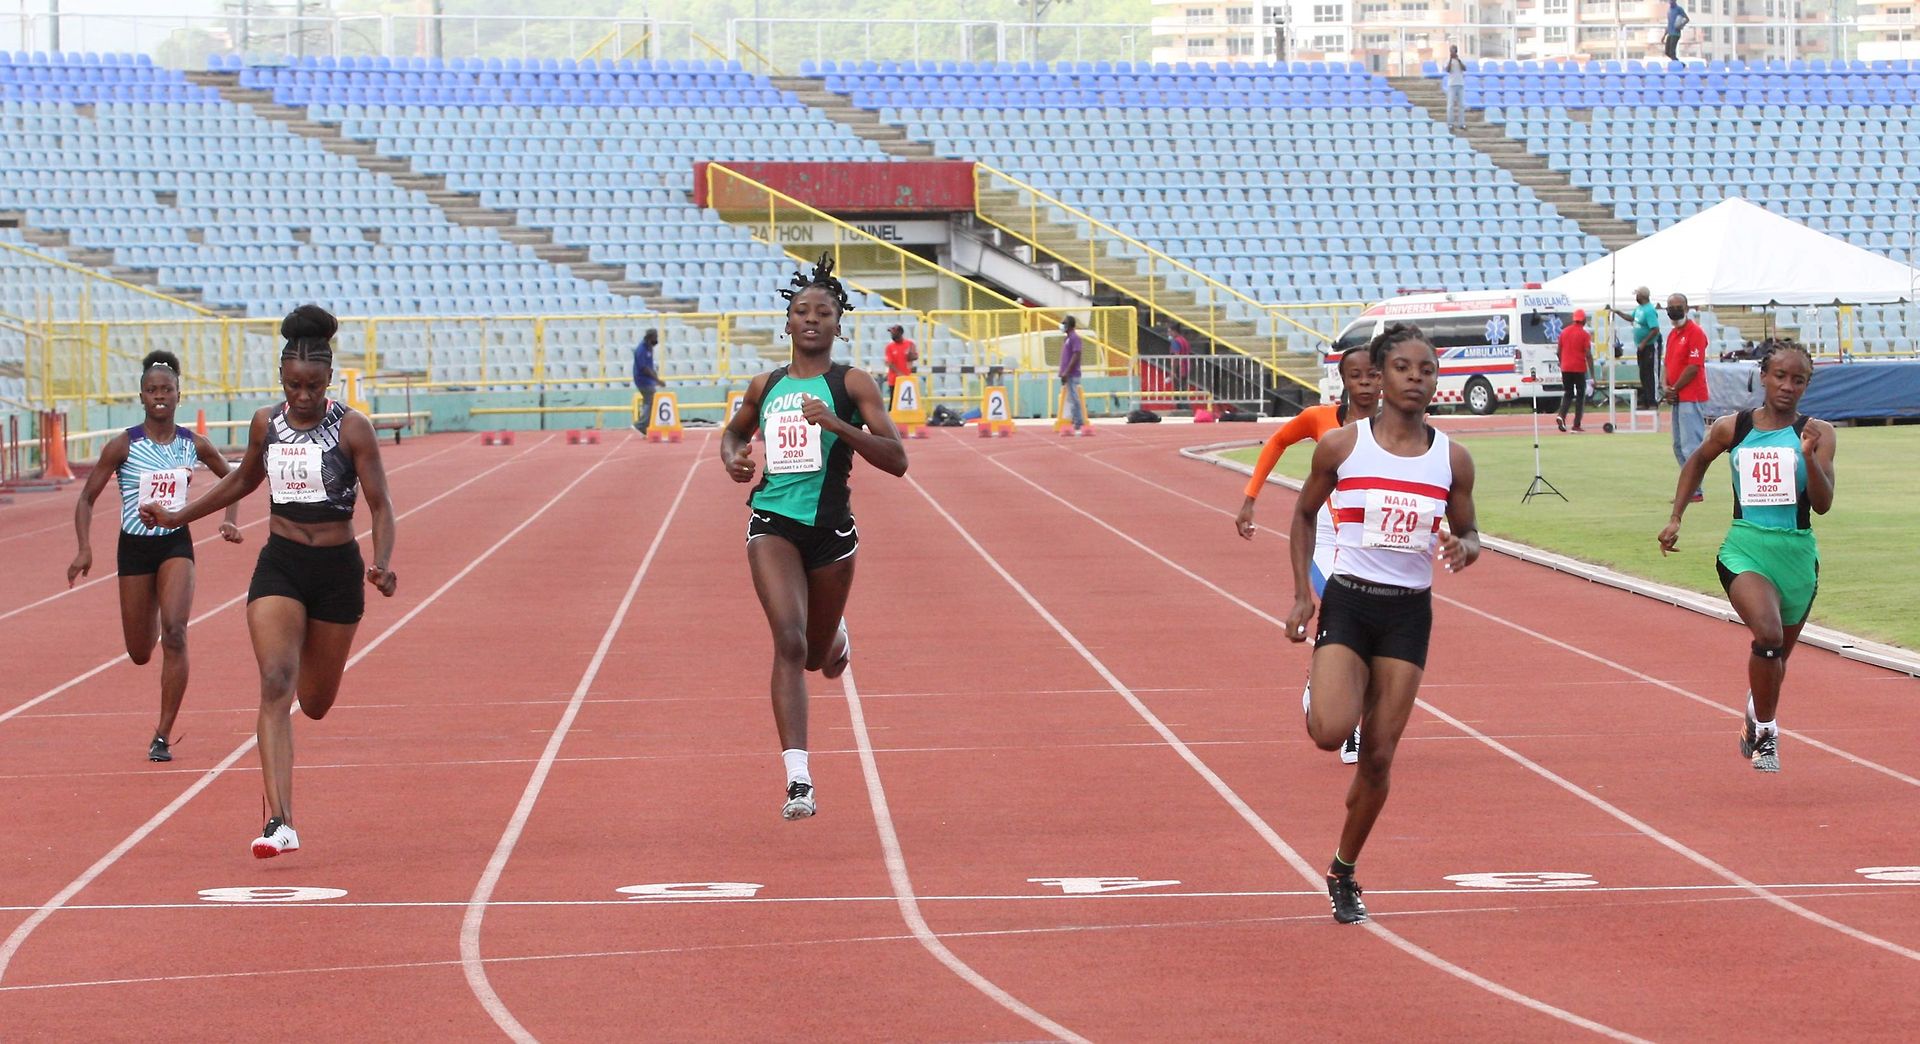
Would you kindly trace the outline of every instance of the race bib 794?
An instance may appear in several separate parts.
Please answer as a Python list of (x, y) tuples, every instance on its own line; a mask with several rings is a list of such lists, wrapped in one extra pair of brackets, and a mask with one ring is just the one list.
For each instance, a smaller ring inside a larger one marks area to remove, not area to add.
[(139, 503), (155, 503), (170, 511), (176, 511), (185, 506), (191, 471), (181, 468), (150, 471), (141, 473)]

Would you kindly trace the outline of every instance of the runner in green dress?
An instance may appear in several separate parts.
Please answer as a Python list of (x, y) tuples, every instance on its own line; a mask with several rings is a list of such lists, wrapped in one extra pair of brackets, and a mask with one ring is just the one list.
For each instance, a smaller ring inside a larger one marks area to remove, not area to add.
[(1779, 772), (1777, 710), (1787, 660), (1807, 619), (1818, 587), (1818, 548), (1811, 526), (1811, 514), (1827, 514), (1833, 503), (1836, 433), (1830, 423), (1798, 414), (1797, 408), (1812, 376), (1812, 360), (1804, 348), (1792, 345), (1775, 349), (1761, 360), (1764, 405), (1718, 419), (1682, 470), (1671, 519), (1658, 537), (1663, 553), (1675, 551), (1683, 513), (1711, 462), (1723, 453), (1732, 452), (1733, 521), (1716, 559), (1717, 572), (1736, 612), (1753, 633), (1748, 668), (1750, 686), (1741, 749), (1756, 771)]

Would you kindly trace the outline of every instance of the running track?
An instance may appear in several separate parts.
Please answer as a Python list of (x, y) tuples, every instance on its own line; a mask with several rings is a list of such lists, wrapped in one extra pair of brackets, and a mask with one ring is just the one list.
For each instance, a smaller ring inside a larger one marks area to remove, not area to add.
[[(245, 846), (260, 821), (253, 668), (240, 604), (263, 525), (239, 548), (202, 542), (184, 742), (168, 767), (142, 760), (158, 675), (124, 662), (111, 579), (62, 595), (71, 542), (62, 506), (18, 503), (0, 514), (1, 769), (11, 820), (0, 869), (0, 1038), (711, 1039), (1391, 1039), (1909, 1039), (1920, 985), (1920, 709), (1914, 681), (1809, 649), (1795, 655), (1781, 776), (1756, 776), (1735, 755), (1744, 640), (1734, 627), (1492, 555), (1443, 584), (1429, 678), (1402, 749), (1394, 797), (1361, 864), (1374, 925), (1334, 926), (1317, 875), (1332, 851), (1348, 772), (1305, 739), (1296, 707), (1306, 654), (1279, 633), (1291, 586), (1277, 530), (1246, 544), (1231, 533), (1240, 477), (1179, 458), (1195, 431), (1108, 429), (1091, 441), (946, 432), (913, 444), (909, 479), (855, 473), (863, 546), (850, 620), (857, 652), (847, 686), (815, 680), (816, 820), (785, 824), (765, 681), (768, 642), (742, 556), (743, 490), (722, 477), (705, 433), (678, 445), (567, 446), (538, 434), (511, 448), (441, 435), (388, 451), (400, 521), (398, 597), (372, 600), (336, 712), (296, 724), (298, 855), (256, 863)], [(1276, 487), (1263, 499), (1264, 522), (1283, 529), (1291, 497)], [(93, 531), (111, 573), (111, 519), (103, 506)]]

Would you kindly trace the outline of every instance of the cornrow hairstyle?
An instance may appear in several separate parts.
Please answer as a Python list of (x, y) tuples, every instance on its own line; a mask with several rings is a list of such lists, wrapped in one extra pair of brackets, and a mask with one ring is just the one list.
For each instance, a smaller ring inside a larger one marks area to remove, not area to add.
[(283, 319), (279, 332), (286, 342), (281, 355), (281, 362), (292, 361), (317, 362), (332, 367), (332, 340), (338, 328), (338, 321), (333, 315), (316, 304), (305, 304), (296, 308)]
[(1368, 346), (1371, 361), (1374, 367), (1384, 371), (1386, 358), (1389, 352), (1399, 344), (1411, 341), (1426, 342), (1431, 348), (1431, 342), (1417, 325), (1409, 323), (1395, 323), (1388, 326), (1372, 339)]
[(841, 314), (853, 309), (844, 286), (833, 274), (834, 264), (832, 253), (823, 251), (811, 272), (796, 272), (791, 281), (791, 288), (781, 288), (777, 293), (790, 304), (801, 293), (808, 289), (819, 288), (826, 290), (835, 301)]
[(177, 356), (173, 353), (163, 350), (156, 350), (148, 353), (141, 362), (141, 373), (143, 382), (147, 374), (155, 368), (161, 368), (169, 372), (178, 386), (181, 374), (181, 365)]
[(1356, 345), (1344, 350), (1340, 355), (1336, 368), (1343, 367), (1345, 362), (1354, 355), (1365, 352), (1370, 352), (1372, 345), (1368, 344)]
[(1765, 372), (1771, 360), (1777, 353), (1789, 351), (1801, 353), (1807, 361), (1810, 379), (1814, 364), (1810, 350), (1803, 344), (1796, 341), (1786, 340), (1772, 342), (1758, 358), (1758, 367), (1761, 372)]

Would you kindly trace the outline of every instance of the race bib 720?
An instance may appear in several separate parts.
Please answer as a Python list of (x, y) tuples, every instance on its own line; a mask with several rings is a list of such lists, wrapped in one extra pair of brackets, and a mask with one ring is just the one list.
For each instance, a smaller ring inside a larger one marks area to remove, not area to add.
[(1370, 488), (1366, 493), (1362, 546), (1424, 553), (1430, 551), (1441, 502), (1433, 498), (1412, 493)]

